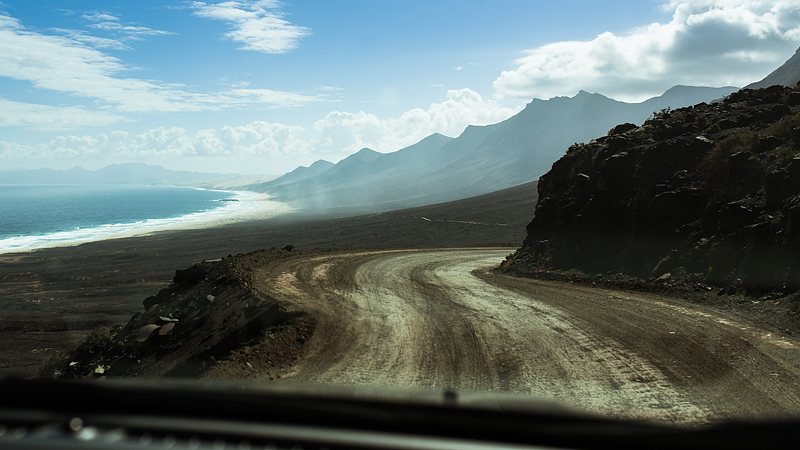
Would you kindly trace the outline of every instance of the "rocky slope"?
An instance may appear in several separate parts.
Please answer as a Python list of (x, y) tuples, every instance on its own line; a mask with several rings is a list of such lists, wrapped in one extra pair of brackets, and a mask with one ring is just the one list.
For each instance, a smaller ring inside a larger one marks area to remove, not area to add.
[(223, 376), (227, 357), (238, 351), (257, 352), (264, 358), (257, 358), (262, 367), (252, 368), (263, 375), (275, 372), (275, 377), (297, 356), (292, 354), (312, 332), (313, 324), (304, 314), (259, 293), (253, 289), (251, 269), (264, 262), (288, 257), (293, 253), (291, 248), (281, 249), (274, 248), (244, 255), (230, 256), (218, 261), (203, 261), (177, 272), (171, 285), (143, 301), (144, 311), (135, 314), (125, 326), (96, 328), (81, 345), (67, 354), (56, 354), (43, 364), (40, 375), (46, 377), (71, 378), (117, 376), (161, 377), (168, 376)]
[(800, 288), (800, 89), (775, 86), (764, 89), (738, 91), (720, 102), (659, 112), (641, 126), (624, 124), (614, 127), (607, 135), (584, 144), (575, 144), (540, 179), (538, 205), (522, 248), (508, 257), (501, 268), (524, 275), (547, 270), (577, 270), (587, 274), (621, 273), (648, 279), (669, 278), (758, 292), (794, 292)]
[(785, 63), (772, 72), (763, 79), (744, 87), (751, 89), (764, 88), (774, 85), (781, 85), (789, 87), (795, 86), (800, 80), (800, 47), (792, 57), (788, 59)]

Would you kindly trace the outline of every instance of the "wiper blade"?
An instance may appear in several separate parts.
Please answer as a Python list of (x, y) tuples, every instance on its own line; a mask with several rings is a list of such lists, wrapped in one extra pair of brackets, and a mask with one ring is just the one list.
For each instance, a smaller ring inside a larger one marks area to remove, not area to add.
[[(424, 439), (446, 439), (467, 442), (513, 445), (596, 449), (630, 447), (665, 448), (750, 448), (781, 436), (797, 436), (797, 422), (772, 423), (725, 424), (707, 428), (693, 429), (609, 419), (559, 408), (512, 405), (508, 407), (488, 401), (459, 401), (459, 395), (446, 391), (432, 391), (418, 396), (410, 390), (404, 399), (395, 391), (381, 400), (374, 395), (346, 395), (334, 387), (317, 386), (304, 393), (294, 385), (255, 386), (247, 384), (145, 380), (60, 381), (0, 380), (0, 420), (8, 421), (17, 412), (40, 417), (44, 411), (50, 421), (68, 421), (77, 416), (97, 426), (142, 430), (155, 427), (159, 433), (196, 433), (200, 430), (228, 431), (262, 439), (268, 430), (302, 430), (310, 437), (310, 430), (321, 430), (322, 435), (344, 434), (407, 436)], [(357, 393), (360, 389), (350, 387), (350, 391)], [(380, 389), (368, 388), (373, 394)]]

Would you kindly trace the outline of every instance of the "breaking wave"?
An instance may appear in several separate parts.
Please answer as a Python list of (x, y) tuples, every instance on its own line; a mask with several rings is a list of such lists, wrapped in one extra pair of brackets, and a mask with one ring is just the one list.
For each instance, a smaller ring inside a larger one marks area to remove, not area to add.
[[(88, 226), (80, 226), (49, 232), (0, 236), (0, 253), (23, 251), (49, 247), (77, 245), (83, 243), (108, 239), (149, 234), (154, 232), (168, 230), (206, 228), (240, 221), (264, 219), (291, 211), (290, 206), (271, 200), (266, 195), (247, 191), (224, 191), (189, 188), (220, 193), (225, 197), (210, 200), (213, 205), (208, 209), (165, 218), (147, 218), (139, 220)], [(0, 225), (4, 222), (0, 218)]]

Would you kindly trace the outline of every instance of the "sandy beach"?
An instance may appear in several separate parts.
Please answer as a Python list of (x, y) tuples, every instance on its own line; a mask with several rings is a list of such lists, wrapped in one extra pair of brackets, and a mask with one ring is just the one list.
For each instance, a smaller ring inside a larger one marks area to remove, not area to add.
[[(295, 208), (272, 199), (269, 195), (248, 191), (212, 190), (227, 196), (215, 202), (215, 207), (185, 214), (167, 217), (93, 225), (75, 225), (73, 230), (69, 225), (60, 231), (38, 234), (34, 233), (27, 235), (0, 238), (0, 255), (16, 252), (23, 252), (55, 247), (74, 247), (84, 243), (129, 237), (143, 236), (166, 231), (216, 228), (222, 226), (237, 223), (269, 220), (279, 216), (296, 212)], [(195, 188), (199, 190), (211, 190), (203, 188)]]

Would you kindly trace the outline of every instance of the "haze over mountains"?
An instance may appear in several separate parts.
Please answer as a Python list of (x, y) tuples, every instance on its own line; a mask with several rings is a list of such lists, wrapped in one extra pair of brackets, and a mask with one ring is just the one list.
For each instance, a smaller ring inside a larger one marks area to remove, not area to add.
[(470, 126), (457, 138), (434, 134), (411, 146), (392, 153), (383, 154), (365, 148), (334, 165), (321, 161), (308, 168), (301, 168), (270, 182), (252, 185), (247, 188), (267, 193), (307, 211), (328, 212), (362, 212), (387, 210), (436, 203), (469, 197), (495, 191), (538, 179), (573, 143), (586, 141), (605, 134), (611, 127), (624, 122), (641, 123), (654, 113), (665, 108), (676, 108), (719, 99), (737, 90), (734, 86), (719, 88), (675, 86), (663, 94), (640, 103), (624, 103), (601, 95), (581, 91), (574, 97), (558, 97), (547, 100), (535, 99), (516, 115), (502, 122), (486, 126)]
[(218, 174), (168, 170), (161, 166), (157, 166), (140, 163), (125, 163), (121, 164), (113, 164), (97, 170), (90, 170), (78, 167), (67, 170), (39, 169), (35, 170), (0, 171), (0, 183), (17, 184), (129, 184), (154, 185), (195, 185), (220, 181), (237, 177), (237, 174)]
[(516, 115), (500, 123), (484, 126), (470, 126), (458, 137), (452, 138), (436, 133), (415, 144), (395, 152), (384, 154), (365, 148), (335, 164), (320, 159), (309, 167), (300, 167), (276, 179), (264, 182), (268, 177), (240, 177), (235, 174), (218, 174), (168, 170), (162, 167), (136, 163), (114, 164), (93, 172), (79, 167), (68, 170), (50, 170), (0, 171), (0, 183), (73, 184), (134, 184), (191, 185), (222, 189), (246, 189), (267, 193), (308, 213), (335, 213), (340, 214), (389, 210), (455, 200), (492, 192), (536, 180), (561, 156), (569, 145), (604, 135), (611, 127), (623, 122), (641, 123), (658, 110), (717, 100), (737, 89), (733, 87), (715, 88), (676, 86), (659, 96), (640, 103), (625, 103), (600, 95), (581, 91), (574, 97), (558, 97), (547, 100), (535, 99)]

